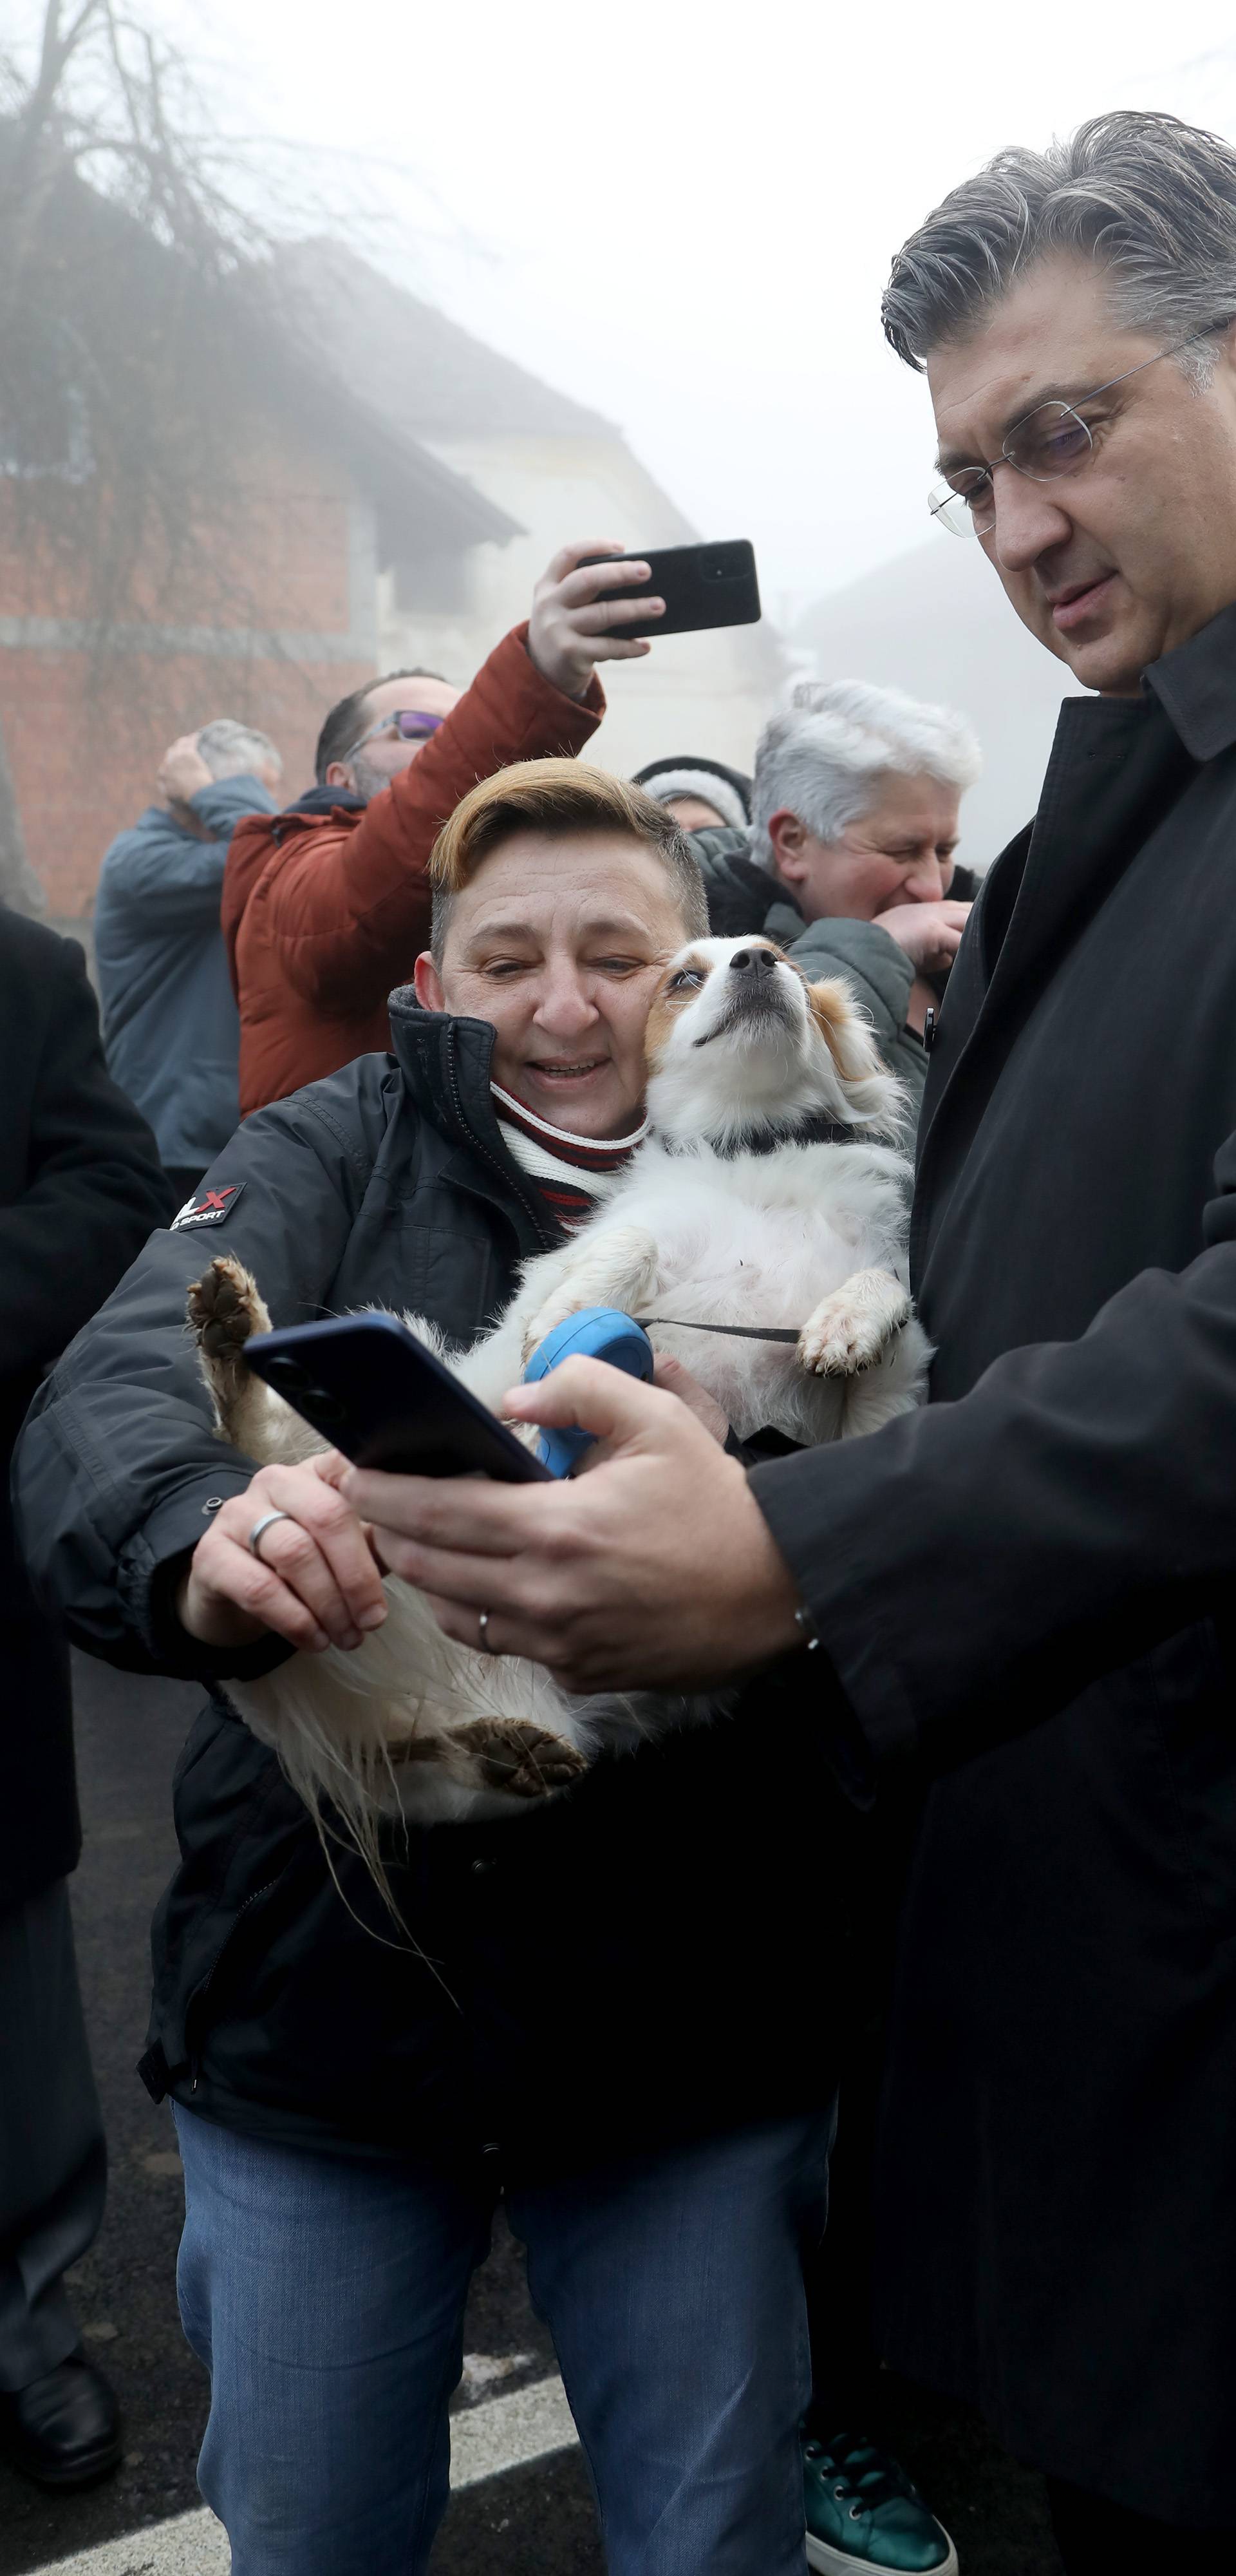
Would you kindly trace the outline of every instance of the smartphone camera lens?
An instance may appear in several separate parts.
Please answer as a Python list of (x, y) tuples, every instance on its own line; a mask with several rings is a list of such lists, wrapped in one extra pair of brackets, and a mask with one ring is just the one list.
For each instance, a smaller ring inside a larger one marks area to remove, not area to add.
[(265, 1373), (269, 1379), (279, 1386), (298, 1391), (304, 1386), (304, 1373), (296, 1359), (282, 1355), (273, 1355), (268, 1362)]
[(310, 1409), (314, 1420), (320, 1427), (329, 1429), (343, 1421), (345, 1417), (345, 1409), (342, 1403), (324, 1389), (312, 1383), (306, 1383), (302, 1389), (302, 1397), (306, 1408)]

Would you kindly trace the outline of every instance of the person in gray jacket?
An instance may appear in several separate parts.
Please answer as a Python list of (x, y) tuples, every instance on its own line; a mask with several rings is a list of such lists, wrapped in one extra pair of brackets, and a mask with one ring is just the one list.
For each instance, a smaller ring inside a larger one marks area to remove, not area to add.
[(171, 744), (157, 774), (162, 799), (112, 842), (103, 861), (95, 909), (95, 946), (109, 1071), (154, 1129), (165, 1171), (184, 1200), (239, 1124), (237, 1069), (240, 1030), (219, 921), (224, 869), (233, 828), (246, 813), (274, 811), (282, 772), (281, 756), (266, 735), (230, 719), (219, 719)]
[(885, 1059), (907, 1086), (915, 1120), (926, 1080), (925, 1022), (960, 940), (977, 880), (955, 866), (961, 796), (980, 774), (981, 754), (970, 724), (953, 710), (916, 701), (898, 691), (854, 681), (798, 683), (787, 708), (768, 723), (757, 746), (751, 829), (708, 829), (691, 835), (708, 884), (712, 931), (725, 936), (760, 929), (786, 947), (813, 980), (836, 973), (847, 977), (871, 1017)]

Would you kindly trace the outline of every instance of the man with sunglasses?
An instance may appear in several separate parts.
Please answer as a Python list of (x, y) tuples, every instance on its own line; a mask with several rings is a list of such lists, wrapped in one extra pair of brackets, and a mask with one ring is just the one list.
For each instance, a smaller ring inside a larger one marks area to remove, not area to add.
[[(535, 1655), (570, 1689), (713, 1686), (789, 1652), (841, 1778), (861, 1804), (900, 1782), (923, 1798), (901, 1924), (878, 2177), (881, 2350), (897, 2368), (980, 2407), (1010, 2449), (1044, 2470), (1067, 2576), (1227, 2575), (1236, 2560), (1236, 726), (1236, 151), (1167, 115), (1102, 116), (1045, 153), (1011, 149), (952, 193), (897, 255), (883, 313), (893, 348), (928, 378), (940, 448), (934, 515), (970, 528), (1018, 616), (1098, 696), (1065, 702), (1037, 816), (994, 864), (973, 906), (939, 1019), (920, 1128), (911, 1254), (914, 1295), (936, 1351), (929, 1406), (872, 1436), (744, 1471), (662, 1395), (583, 1361), (509, 1400), (512, 1415), (583, 1424), (606, 1441), (594, 1470), (551, 1492), (352, 1477), (348, 1492), (387, 1564), (434, 1594), (446, 1633), (474, 1640), (479, 1605), (491, 1652)], [(785, 1760), (778, 1724), (751, 1694), (743, 1717), (756, 1759)], [(843, 2520), (820, 2566), (852, 2566)]]
[(243, 1116), (390, 1043), (387, 999), (427, 940), (430, 903), (427, 862), (437, 831), (476, 781), (522, 759), (582, 752), (606, 710), (596, 662), (643, 656), (649, 644), (608, 631), (662, 610), (659, 599), (599, 604), (599, 595), (648, 581), (647, 564), (586, 565), (583, 557), (622, 553), (613, 541), (586, 540), (561, 549), (536, 587), (530, 619), (502, 639), (466, 692), (421, 669), (386, 675), (336, 704), (318, 736), (316, 787), (285, 813), (248, 816), (233, 834), (224, 883), (221, 921), (240, 1018), (240, 1108)]

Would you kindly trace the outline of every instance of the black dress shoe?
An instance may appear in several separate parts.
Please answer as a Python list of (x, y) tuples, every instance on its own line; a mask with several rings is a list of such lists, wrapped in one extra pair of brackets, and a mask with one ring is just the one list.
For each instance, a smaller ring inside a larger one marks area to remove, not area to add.
[(102, 2374), (79, 2353), (17, 2392), (0, 2394), (0, 2447), (14, 2465), (41, 2485), (60, 2489), (84, 2486), (112, 2472), (121, 2459), (121, 2424), (117, 2398)]

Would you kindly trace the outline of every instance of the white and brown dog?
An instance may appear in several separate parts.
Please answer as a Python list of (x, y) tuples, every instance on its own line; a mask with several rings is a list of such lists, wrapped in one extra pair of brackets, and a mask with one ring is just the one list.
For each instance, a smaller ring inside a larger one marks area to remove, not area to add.
[[(451, 1353), (420, 1319), (406, 1319), (494, 1410), (544, 1336), (570, 1313), (599, 1304), (646, 1320), (654, 1346), (677, 1355), (716, 1399), (741, 1439), (769, 1426), (804, 1445), (871, 1431), (921, 1400), (929, 1351), (908, 1299), (904, 1250), (909, 1167), (895, 1146), (902, 1099), (844, 982), (809, 985), (769, 940), (695, 940), (667, 968), (647, 1023), (649, 1135), (592, 1218), (568, 1245), (525, 1263), (516, 1297), (493, 1333), (466, 1354)], [(379, 1875), (379, 1817), (397, 1808), (418, 1822), (517, 1812), (524, 1801), (566, 1785), (603, 1746), (623, 1746), (705, 1713), (706, 1705), (657, 1697), (570, 1699), (541, 1667), (464, 1649), (445, 1639), (421, 1595), (388, 1577), (389, 1619), (356, 1650), (297, 1655), (260, 1681), (228, 1684), (230, 1698), (257, 1734), (276, 1749), (291, 1781), (318, 1817), (326, 1799)], [(259, 1463), (306, 1458), (327, 1446), (244, 1366), (243, 1340), (271, 1326), (255, 1282), (234, 1261), (220, 1259), (190, 1292), (189, 1309), (221, 1435)]]

